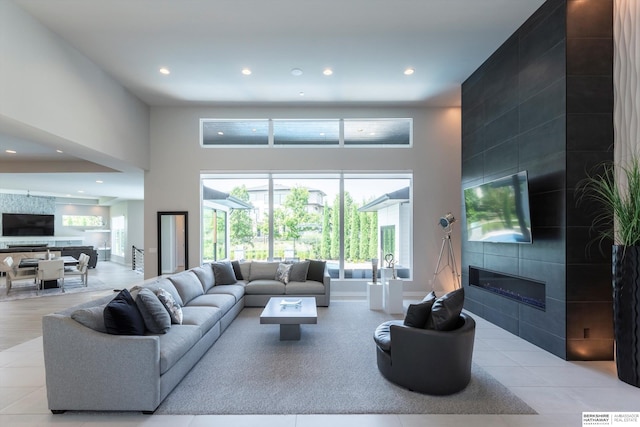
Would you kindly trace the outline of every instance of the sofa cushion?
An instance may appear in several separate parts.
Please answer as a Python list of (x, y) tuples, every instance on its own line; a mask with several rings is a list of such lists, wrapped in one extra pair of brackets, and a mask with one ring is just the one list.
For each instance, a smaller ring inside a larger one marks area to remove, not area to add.
[(181, 306), (184, 305), (179, 293), (173, 283), (167, 278), (161, 278), (157, 280), (145, 280), (142, 285), (143, 287), (147, 287), (153, 291), (157, 295), (159, 289), (163, 289), (171, 294), (177, 304)]
[(245, 287), (245, 294), (266, 295), (272, 294), (275, 295), (284, 295), (285, 291), (285, 284), (281, 282), (277, 281), (273, 279), (270, 280), (264, 279), (260, 280), (255, 280), (248, 283)]
[(82, 308), (74, 311), (71, 315), (72, 319), (93, 330), (104, 333), (108, 333), (107, 332), (104, 320), (104, 311), (106, 304), (95, 306)]
[(224, 313), (219, 307), (207, 307), (203, 306), (197, 307), (189, 306), (187, 307), (183, 307), (183, 325), (192, 325), (198, 327), (202, 336), (204, 336), (222, 317)]
[(215, 280), (215, 285), (226, 285), (235, 284), (237, 280), (230, 261), (220, 261), (212, 263)]
[(307, 274), (307, 280), (312, 280), (317, 281), (322, 283), (324, 280), (324, 275), (326, 267), (326, 262), (318, 260), (306, 260), (310, 262)]
[(135, 298), (136, 303), (144, 321), (146, 329), (153, 333), (162, 334), (167, 332), (171, 326), (171, 318), (163, 303), (159, 299), (154, 292), (147, 288), (140, 288)]
[(107, 333), (118, 335), (143, 335), (145, 331), (145, 326), (143, 318), (129, 292), (127, 289), (123, 289), (118, 295), (105, 306), (103, 314), (104, 316), (104, 322)]
[(290, 281), (289, 280), (292, 264), (290, 264), (280, 263), (276, 271), (275, 280), (277, 280), (286, 284)]
[(196, 298), (190, 302), (189, 307), (196, 307), (200, 306), (207, 307), (216, 307), (222, 310), (223, 314), (227, 312), (235, 305), (236, 301), (235, 297), (233, 295), (225, 294), (206, 294)]
[(201, 283), (203, 288), (203, 292), (205, 293), (215, 285), (213, 269), (210, 263), (206, 263), (201, 266), (190, 269), (197, 276)]
[(391, 338), (390, 329), (392, 325), (404, 326), (403, 321), (401, 320), (390, 320), (392, 321), (387, 321), (379, 325), (374, 332), (374, 340), (378, 347), (387, 352), (391, 350)]
[(240, 282), (240, 283), (233, 285), (224, 285), (216, 286), (210, 289), (206, 294), (215, 294), (232, 295), (235, 299), (236, 302), (240, 300), (245, 294), (245, 287), (244, 283)]
[(181, 324), (183, 319), (182, 311), (180, 306), (169, 292), (161, 288), (155, 293), (164, 306), (168, 312), (171, 318), (171, 322), (177, 324)]
[(257, 280), (275, 280), (276, 271), (277, 271), (279, 264), (278, 262), (252, 262), (251, 264), (250, 275), (248, 280), (251, 282)]
[(309, 261), (300, 261), (302, 262), (297, 262), (293, 264), (289, 275), (289, 281), (302, 282), (306, 281), (309, 267), (310, 263)]
[(309, 281), (299, 282), (289, 281), (285, 287), (285, 294), (290, 295), (300, 295), (309, 294), (316, 295), (325, 293), (325, 288), (323, 284), (319, 282), (313, 281)]
[(194, 298), (205, 293), (201, 282), (198, 277), (192, 271), (188, 270), (168, 277), (169, 279), (174, 285), (180, 295), (182, 301), (181, 306), (185, 305)]
[(194, 346), (200, 339), (202, 335), (200, 327), (195, 325), (174, 325), (166, 334), (158, 335), (159, 339), (160, 357), (160, 373), (163, 374), (168, 370)]
[(250, 261), (239, 261), (239, 265), (242, 278), (242, 279), (237, 278), (240, 280), (249, 280), (252, 262)]
[(437, 330), (446, 331), (454, 329), (458, 323), (458, 319), (462, 310), (464, 303), (464, 288), (461, 288), (450, 292), (435, 300), (431, 310), (430, 316), (427, 322), (427, 328)]

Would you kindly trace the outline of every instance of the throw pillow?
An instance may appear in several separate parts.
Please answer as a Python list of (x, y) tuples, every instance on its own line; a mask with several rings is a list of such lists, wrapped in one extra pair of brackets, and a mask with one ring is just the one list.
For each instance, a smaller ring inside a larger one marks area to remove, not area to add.
[(275, 280), (282, 282), (286, 284), (288, 283), (290, 279), (290, 275), (292, 264), (290, 264), (280, 263), (277, 269), (275, 276)]
[(309, 261), (309, 266), (307, 274), (307, 280), (311, 280), (316, 281), (323, 283), (324, 279), (324, 274), (326, 267), (326, 262), (318, 260), (306, 260)]
[(309, 267), (310, 263), (309, 261), (303, 261), (292, 264), (291, 270), (289, 276), (289, 281), (303, 282), (306, 281)]
[(141, 288), (138, 292), (135, 300), (142, 316), (147, 330), (153, 333), (162, 334), (166, 333), (171, 328), (171, 317), (164, 305), (154, 293), (149, 288)]
[(453, 330), (457, 326), (458, 319), (463, 307), (464, 301), (464, 288), (460, 288), (444, 295), (434, 301), (429, 319), (427, 322), (427, 328), (444, 331)]
[(231, 262), (234, 273), (237, 280), (244, 280), (240, 266), (240, 262), (236, 260)]
[(124, 289), (118, 293), (114, 299), (105, 306), (103, 313), (105, 326), (107, 333), (118, 335), (143, 335), (145, 331), (145, 326), (143, 318), (135, 303), (127, 289)]
[(79, 309), (75, 311), (71, 314), (71, 318), (76, 321), (89, 328), (98, 332), (106, 333), (107, 331), (105, 326), (104, 317), (104, 310), (107, 304), (103, 304), (103, 305)]
[(437, 297), (434, 291), (432, 291), (424, 297), (422, 301), (423, 302), (430, 301), (434, 301), (438, 298)]
[(172, 323), (178, 324), (182, 324), (183, 316), (182, 310), (179, 304), (177, 304), (171, 293), (161, 288), (155, 293), (168, 312), (170, 316)]
[(215, 285), (228, 285), (235, 284), (237, 281), (232, 265), (230, 261), (220, 261), (218, 262), (213, 262), (212, 266), (214, 273), (215, 281)]
[(432, 306), (434, 305), (435, 300), (430, 300), (416, 304), (410, 304), (407, 310), (407, 313), (404, 320), (404, 325), (406, 326), (423, 329), (426, 327), (429, 317), (431, 313)]

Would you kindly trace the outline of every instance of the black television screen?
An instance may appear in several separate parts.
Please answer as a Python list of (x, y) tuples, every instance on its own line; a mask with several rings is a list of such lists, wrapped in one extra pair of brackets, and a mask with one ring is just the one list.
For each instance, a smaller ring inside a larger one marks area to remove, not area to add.
[(2, 232), (3, 236), (54, 236), (54, 215), (34, 214), (24, 214), (2, 213)]
[(523, 171), (513, 175), (506, 176), (502, 178), (465, 189), (464, 193), (465, 215), (468, 241), (503, 243), (532, 243), (531, 226), (529, 203), (527, 171)]

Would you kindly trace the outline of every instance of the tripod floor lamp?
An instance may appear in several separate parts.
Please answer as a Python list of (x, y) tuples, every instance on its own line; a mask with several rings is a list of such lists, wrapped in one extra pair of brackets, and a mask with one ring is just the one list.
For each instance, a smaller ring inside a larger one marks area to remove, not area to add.
[[(449, 212), (439, 219), (439, 225), (442, 227), (445, 234), (442, 239), (442, 243), (435, 271), (432, 280), (432, 284), (434, 283), (439, 273), (447, 267), (449, 267), (453, 276), (454, 281), (457, 290), (461, 287), (460, 276), (457, 270), (457, 266), (455, 256), (452, 245), (451, 240), (452, 225), (456, 220), (452, 213)], [(446, 247), (447, 253), (447, 263), (441, 267), (442, 259)]]

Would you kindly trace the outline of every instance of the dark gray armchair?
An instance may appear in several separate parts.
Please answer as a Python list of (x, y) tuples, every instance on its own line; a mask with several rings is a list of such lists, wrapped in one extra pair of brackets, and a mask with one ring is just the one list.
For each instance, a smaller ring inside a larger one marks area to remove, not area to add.
[(404, 326), (401, 320), (385, 322), (377, 328), (375, 335), (378, 368), (384, 377), (394, 383), (413, 391), (433, 395), (443, 395), (455, 393), (464, 389), (470, 381), (472, 357), (475, 333), (475, 319), (461, 312), (455, 330), (441, 331), (430, 329), (423, 329)]

